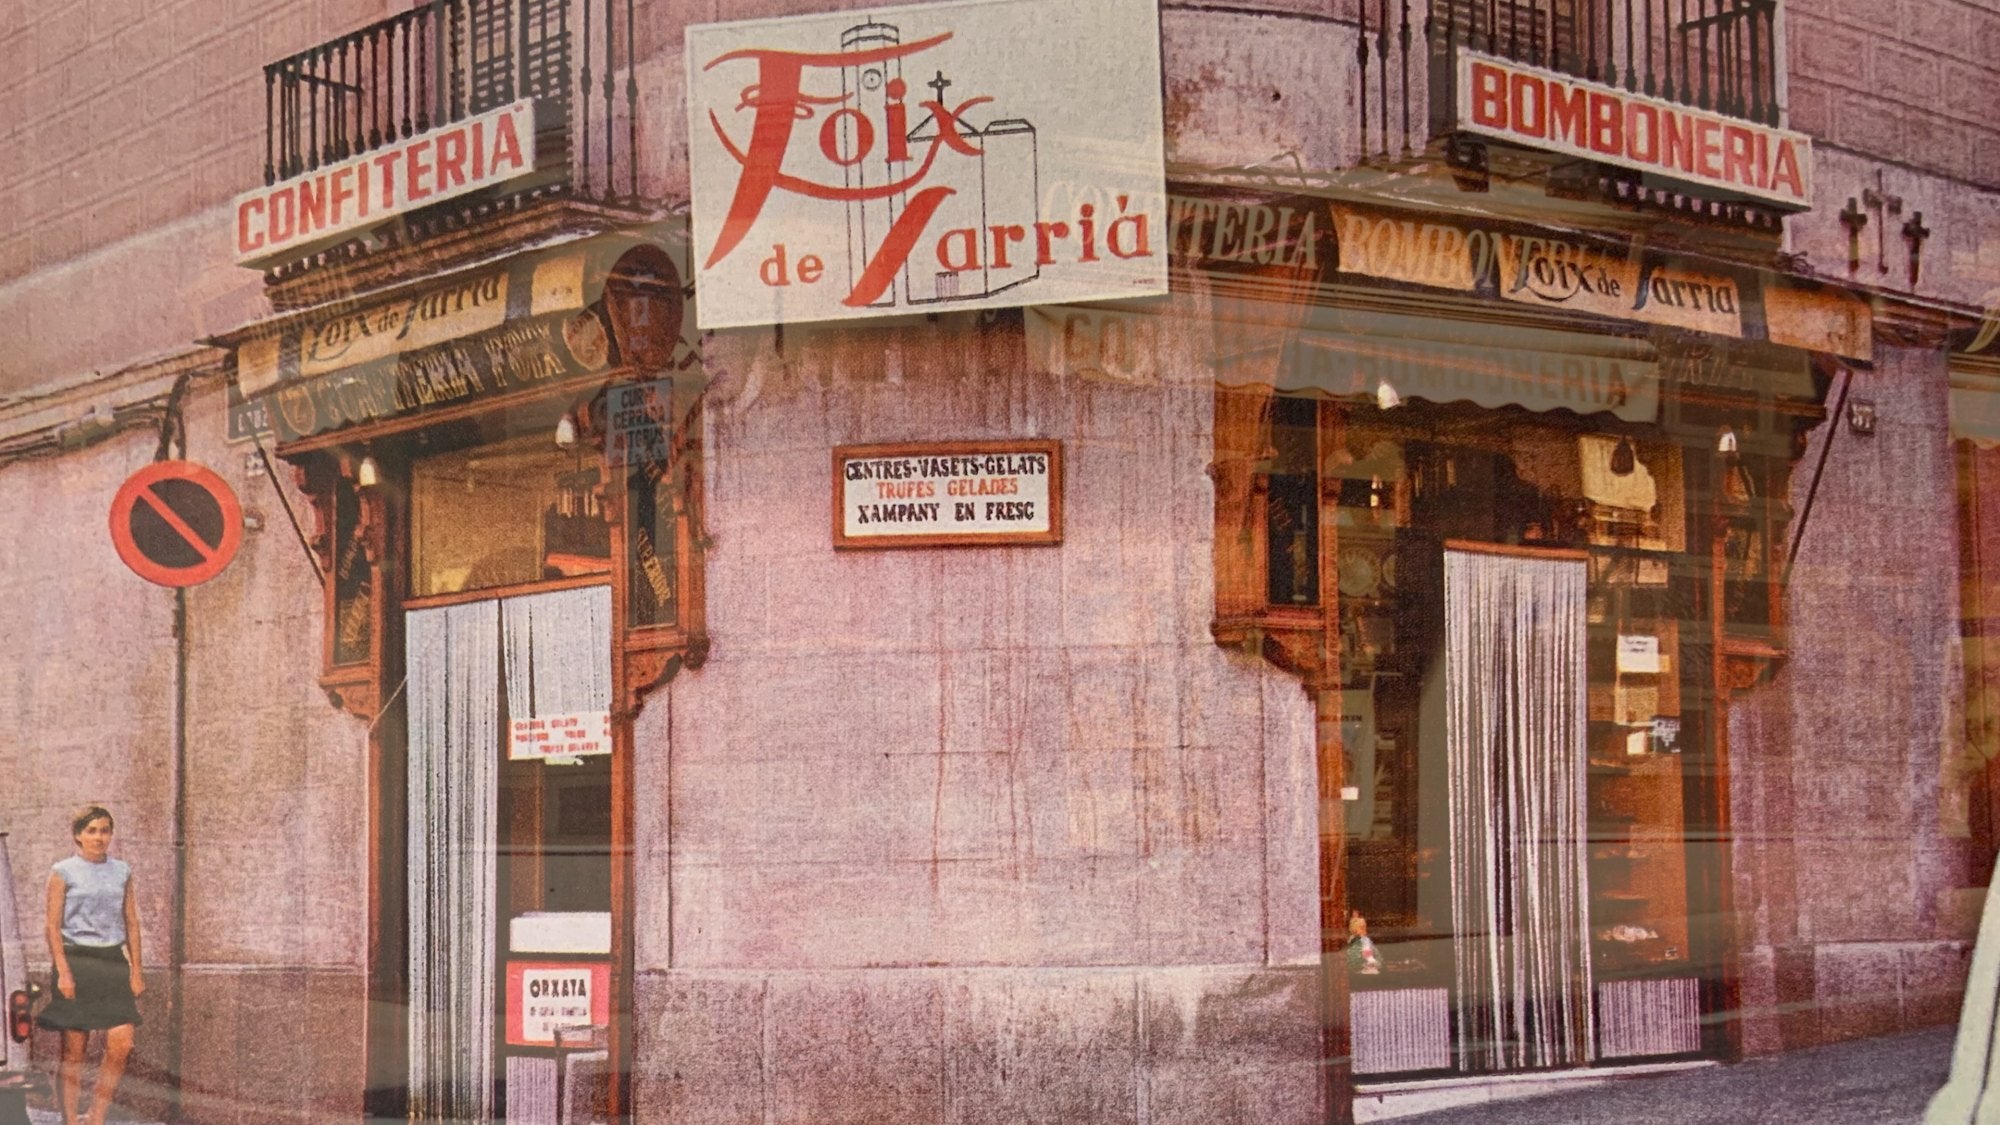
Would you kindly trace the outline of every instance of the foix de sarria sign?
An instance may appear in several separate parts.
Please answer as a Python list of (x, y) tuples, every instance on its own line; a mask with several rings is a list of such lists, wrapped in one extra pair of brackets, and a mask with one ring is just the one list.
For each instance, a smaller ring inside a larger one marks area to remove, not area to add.
[(694, 26), (687, 33), (691, 178), (700, 326), (710, 328), (1154, 295), (1168, 291), (1157, 0), (978, 0), (819, 16)]

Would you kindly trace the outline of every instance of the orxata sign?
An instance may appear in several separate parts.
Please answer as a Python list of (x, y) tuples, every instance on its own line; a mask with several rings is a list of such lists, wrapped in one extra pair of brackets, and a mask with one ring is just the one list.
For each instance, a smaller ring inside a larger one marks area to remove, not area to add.
[(978, 0), (845, 14), (690, 27), (687, 32), (692, 200), (702, 328), (1163, 294), (1168, 291), (1157, 6), (1154, 0)]
[(1808, 136), (1461, 49), (1458, 59), (1458, 128), (1490, 137), (1637, 170), (1794, 209), (1807, 209), (1812, 204), (1812, 148)]

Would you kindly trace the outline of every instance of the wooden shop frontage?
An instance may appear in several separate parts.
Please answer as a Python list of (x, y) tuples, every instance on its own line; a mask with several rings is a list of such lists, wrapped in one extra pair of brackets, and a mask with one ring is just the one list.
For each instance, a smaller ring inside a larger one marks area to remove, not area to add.
[(698, 546), (701, 365), (685, 281), (685, 239), (671, 226), (616, 233), (577, 231), (525, 251), (333, 301), (303, 304), (236, 333), (231, 431), (269, 465), (287, 463), (311, 510), (296, 515), (325, 590), (321, 686), (333, 704), (367, 721), (369, 753), (369, 1078), (374, 1113), (555, 1120), (558, 1100), (578, 1112), (619, 1112), (629, 1040), (633, 830), (632, 719), (646, 693), (707, 654)]
[[(1729, 706), (1785, 660), (1787, 563), (1805, 515), (1787, 500), (1835, 374), (1870, 357), (1870, 309), (1856, 298), (1772, 273), (1600, 238), (1341, 198), (1229, 192), (1181, 198), (1176, 280), (1208, 294), (1215, 348), (1215, 640), (1290, 670), (1316, 704), (1326, 1043), (1335, 1111), (1348, 1113), (1353, 1084), (1738, 1054), (1740, 1002), (1732, 899)], [(1240, 231), (1269, 230), (1273, 247), (1241, 253)], [(1200, 222), (1240, 232), (1236, 242), (1196, 234)]]

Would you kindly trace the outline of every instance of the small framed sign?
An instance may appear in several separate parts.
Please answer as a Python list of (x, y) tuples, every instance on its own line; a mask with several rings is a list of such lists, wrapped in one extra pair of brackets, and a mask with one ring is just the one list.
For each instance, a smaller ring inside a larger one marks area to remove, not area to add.
[(1044, 440), (840, 446), (833, 449), (833, 543), (839, 549), (952, 546), (1053, 545), (1062, 541), (1062, 443)]
[(522, 961), (510, 960), (507, 964), (506, 1042), (509, 1046), (555, 1046), (559, 1028), (603, 1026), (609, 1023), (609, 964), (605, 962)]

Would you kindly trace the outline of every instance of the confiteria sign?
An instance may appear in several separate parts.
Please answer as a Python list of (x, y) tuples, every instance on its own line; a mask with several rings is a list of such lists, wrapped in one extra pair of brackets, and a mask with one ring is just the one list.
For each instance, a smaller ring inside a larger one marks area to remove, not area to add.
[(236, 197), (234, 212), (234, 246), (238, 265), (254, 267), (312, 249), (404, 213), (532, 174), (536, 168), (534, 102), (525, 99), (458, 122), (432, 129), (351, 159), (327, 165)]
[(1163, 294), (1167, 288), (1158, 22), (1156, 0), (981, 0), (688, 28), (691, 188), (702, 328)]
[(1458, 125), (1464, 130), (1523, 145), (1574, 155), (1796, 209), (1812, 206), (1812, 150), (1808, 136), (1650, 97), (1461, 49), (1458, 59)]

